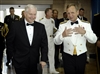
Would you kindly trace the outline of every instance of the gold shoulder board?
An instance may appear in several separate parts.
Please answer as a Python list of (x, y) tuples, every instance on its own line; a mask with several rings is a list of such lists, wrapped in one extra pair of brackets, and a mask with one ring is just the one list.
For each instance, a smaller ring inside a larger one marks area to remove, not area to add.
[(81, 20), (81, 21), (85, 23), (89, 23), (89, 21)]
[(60, 25), (63, 24), (67, 22), (67, 20), (66, 20), (62, 22), (61, 21)]
[(98, 13), (96, 14), (93, 15), (96, 16), (100, 14)]
[(41, 18), (41, 19), (38, 20), (40, 21), (45, 18)]

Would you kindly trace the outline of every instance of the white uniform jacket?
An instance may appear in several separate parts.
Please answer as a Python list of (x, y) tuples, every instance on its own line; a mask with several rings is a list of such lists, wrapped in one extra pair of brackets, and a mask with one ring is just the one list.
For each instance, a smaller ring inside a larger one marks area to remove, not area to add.
[[(56, 35), (54, 39), (55, 44), (59, 45), (59, 44), (63, 43), (64, 45), (64, 52), (69, 54), (72, 55), (73, 55), (74, 47), (74, 45), (76, 45), (77, 55), (79, 55), (86, 52), (87, 51), (86, 42), (87, 41), (90, 43), (96, 43), (97, 39), (96, 35), (94, 34), (91, 28), (91, 27), (90, 23), (84, 22), (83, 22), (77, 18), (78, 24), (75, 24), (71, 25), (71, 21), (69, 20), (65, 23), (60, 25), (58, 31), (57, 30)], [(65, 29), (66, 26), (68, 30), (68, 28), (73, 28), (77, 26), (79, 26), (79, 25), (83, 27), (85, 27), (83, 28), (87, 31), (86, 32), (84, 35), (78, 34), (73, 33), (72, 36), (64, 37), (62, 37), (62, 34)]]
[(45, 27), (47, 34), (48, 38), (53, 38), (53, 28), (55, 28), (55, 23), (53, 19), (52, 18), (48, 19), (45, 17), (41, 19), (40, 22), (41, 23), (45, 25)]

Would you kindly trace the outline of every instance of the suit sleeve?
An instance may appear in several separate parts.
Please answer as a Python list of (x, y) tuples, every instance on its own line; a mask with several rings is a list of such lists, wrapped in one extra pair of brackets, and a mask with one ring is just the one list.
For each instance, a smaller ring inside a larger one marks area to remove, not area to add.
[(43, 24), (43, 28), (41, 33), (42, 33), (41, 48), (41, 61), (45, 61), (45, 63), (48, 59), (48, 43), (46, 31), (44, 26)]

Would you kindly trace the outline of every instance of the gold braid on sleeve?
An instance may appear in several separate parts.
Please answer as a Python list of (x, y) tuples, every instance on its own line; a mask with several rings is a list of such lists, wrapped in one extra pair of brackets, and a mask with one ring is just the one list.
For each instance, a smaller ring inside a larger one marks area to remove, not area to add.
[(1, 35), (4, 37), (6, 37), (9, 31), (8, 26), (8, 25), (4, 23), (4, 24), (1, 29)]

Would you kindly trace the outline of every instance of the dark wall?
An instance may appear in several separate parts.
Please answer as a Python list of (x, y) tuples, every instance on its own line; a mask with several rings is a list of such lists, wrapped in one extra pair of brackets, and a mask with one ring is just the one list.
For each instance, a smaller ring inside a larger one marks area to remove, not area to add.
[(91, 0), (91, 3), (92, 7), (91, 5), (92, 9), (92, 21), (93, 19), (94, 14), (100, 13), (100, 0)]

